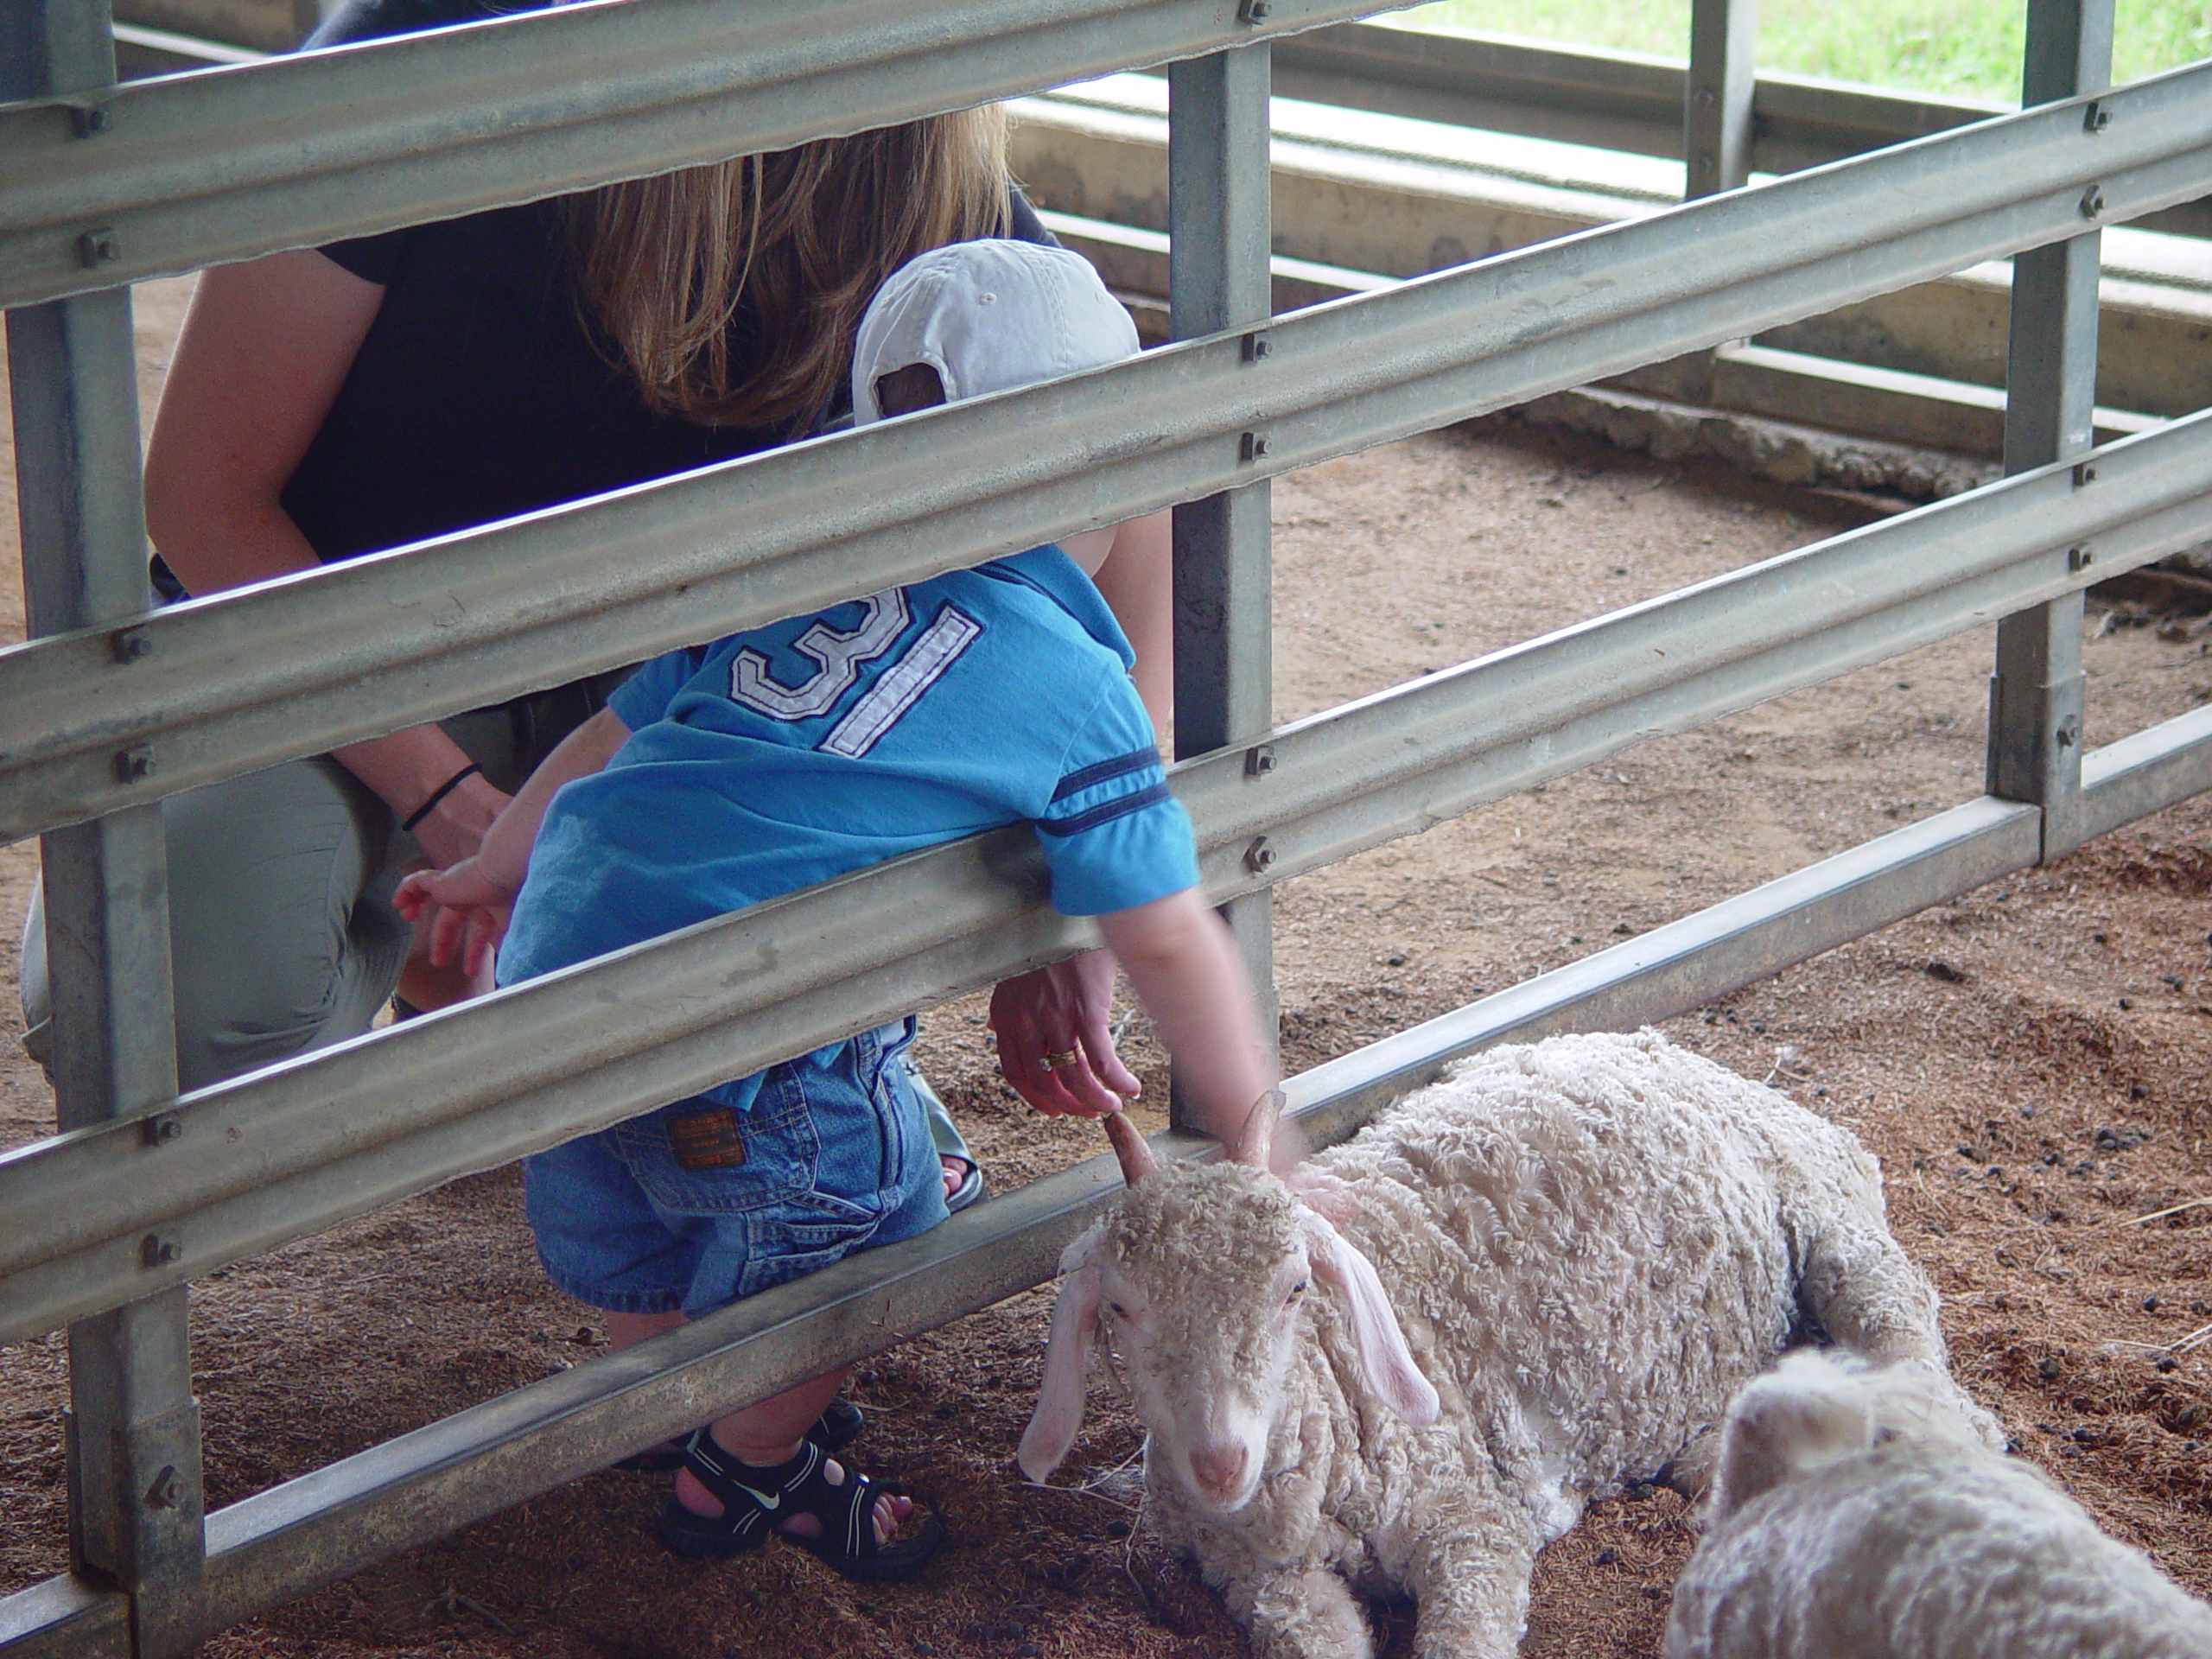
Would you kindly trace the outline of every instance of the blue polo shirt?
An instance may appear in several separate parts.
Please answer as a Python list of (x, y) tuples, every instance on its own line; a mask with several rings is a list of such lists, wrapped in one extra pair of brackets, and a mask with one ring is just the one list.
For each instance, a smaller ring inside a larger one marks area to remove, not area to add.
[(1095, 915), (1148, 903), (1197, 883), (1192, 827), (1166, 788), (1151, 722), (1128, 676), (1134, 653), (1093, 584), (1056, 546), (1047, 546), (658, 658), (642, 667), (610, 702), (632, 734), (602, 771), (565, 785), (550, 804), (497, 965), (501, 984), (514, 983), (931, 845), (1020, 821), (1035, 824), (1051, 874), (1051, 902), (1065, 915)]

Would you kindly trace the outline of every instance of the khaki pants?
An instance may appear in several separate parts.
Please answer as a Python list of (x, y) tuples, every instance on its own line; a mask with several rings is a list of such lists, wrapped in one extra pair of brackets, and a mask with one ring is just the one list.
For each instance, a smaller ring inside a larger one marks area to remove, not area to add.
[[(188, 1091), (366, 1032), (395, 987), (411, 933), (391, 902), (404, 865), (420, 853), (387, 805), (333, 760), (315, 756), (169, 797), (162, 805), (168, 848), (170, 931), (180, 1090)], [(515, 726), (504, 709), (487, 709), (445, 721), (446, 729), (499, 787), (512, 790), (521, 777)], [(28, 1050), (41, 1060), (51, 1007), (41, 891), (26, 917), (21, 979)]]

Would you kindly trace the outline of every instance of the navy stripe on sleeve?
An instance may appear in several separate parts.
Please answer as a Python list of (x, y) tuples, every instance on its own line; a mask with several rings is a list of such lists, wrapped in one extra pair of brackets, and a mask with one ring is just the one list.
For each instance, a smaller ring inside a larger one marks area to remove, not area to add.
[(1161, 764), (1158, 749), (1147, 747), (1086, 766), (1062, 779), (1051, 799), (1054, 804), (1099, 784)]
[(1036, 828), (1042, 833), (1060, 836), (1073, 836), (1169, 798), (1171, 791), (1164, 782), (1110, 800), (1067, 818), (1036, 821)]

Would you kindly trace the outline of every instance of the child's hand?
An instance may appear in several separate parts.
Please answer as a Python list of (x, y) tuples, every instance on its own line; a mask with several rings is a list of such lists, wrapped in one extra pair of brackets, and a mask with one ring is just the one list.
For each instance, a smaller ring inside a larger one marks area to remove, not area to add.
[(435, 966), (458, 964), (470, 976), (480, 976), (506, 929), (516, 891), (483, 874), (475, 859), (465, 859), (444, 871), (420, 871), (403, 881), (395, 893), (395, 906), (410, 923), (428, 906), (437, 906), (429, 938), (429, 959)]

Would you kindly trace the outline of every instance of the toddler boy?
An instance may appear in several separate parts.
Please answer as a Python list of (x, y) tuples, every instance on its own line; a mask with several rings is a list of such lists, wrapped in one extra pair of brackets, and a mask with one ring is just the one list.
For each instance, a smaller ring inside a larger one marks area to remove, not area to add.
[[(1199, 891), (1190, 824), (1166, 786), (1152, 727), (1129, 680), (1130, 649), (1089, 578), (1112, 543), (1111, 527), (664, 656), (645, 665), (533, 774), (469, 860), (404, 884), (403, 909), (440, 905), (433, 950), (476, 963), (497, 938), (499, 982), (512, 984), (912, 850), (1020, 820), (1036, 825), (1060, 912), (1096, 917), (1209, 1122), (1225, 1138), (1272, 1082), (1238, 955)], [(544, 1267), (563, 1291), (607, 1312), (610, 1340), (624, 1345), (871, 1246), (914, 1236), (944, 1218), (940, 1169), (899, 1062), (912, 1021), (824, 1048), (533, 1157), (526, 1165), (527, 1209)], [(1031, 243), (982, 240), (927, 252), (895, 273), (873, 301), (856, 339), (852, 385), (856, 421), (995, 392), (1119, 359), (1137, 349), (1128, 317), (1077, 255)], [(903, 1578), (919, 1569), (943, 1536), (936, 1517), (899, 1538), (912, 1506), (841, 1467), (809, 1431), (846, 1376), (842, 1370), (720, 1419), (692, 1436), (658, 1532), (680, 1554), (732, 1555), (780, 1532), (855, 1579)]]

